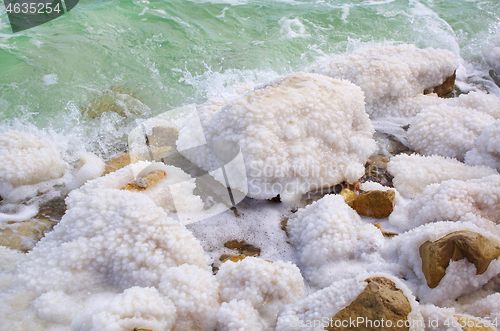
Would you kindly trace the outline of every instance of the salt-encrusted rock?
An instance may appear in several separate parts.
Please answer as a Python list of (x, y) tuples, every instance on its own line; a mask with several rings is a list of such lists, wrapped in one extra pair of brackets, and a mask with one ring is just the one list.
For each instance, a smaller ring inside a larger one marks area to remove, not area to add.
[(112, 159), (106, 162), (105, 171), (103, 175), (113, 172), (126, 166), (130, 164), (132, 164), (142, 160), (140, 157), (132, 154), (128, 154), (128, 153)]
[(430, 155), (437, 154), (442, 156), (451, 157), (463, 160), (466, 152), (473, 148), (475, 143), (482, 131), (496, 120), (500, 118), (500, 99), (493, 95), (487, 94), (483, 92), (469, 92), (471, 93), (461, 95), (457, 98), (448, 99), (439, 103), (425, 107), (417, 116), (411, 120), (408, 132), (408, 139), (413, 149), (421, 154)]
[(246, 300), (232, 300), (228, 302), (223, 302), (220, 308), (217, 312), (217, 330), (222, 331), (238, 331), (242, 330), (263, 331), (268, 330), (265, 324), (261, 322), (261, 318), (258, 311), (254, 308), (250, 302)]
[(466, 152), (473, 148), (476, 141), (483, 129), (494, 123), (495, 118), (486, 113), (470, 108), (451, 106), (444, 104), (443, 105), (427, 107), (418, 114), (411, 122), (408, 131), (408, 138), (411, 144), (412, 149), (424, 155), (432, 155), (436, 154), (447, 157), (455, 158), (459, 160), (463, 160)]
[(363, 192), (354, 199), (348, 203), (350, 207), (354, 209), (359, 215), (377, 218), (384, 218), (389, 217), (393, 210), (394, 206), (394, 202), (395, 192), (392, 190), (382, 191), (375, 190), (371, 191)]
[[(385, 330), (410, 330), (407, 318), (412, 309), (409, 301), (401, 289), (397, 288), (396, 284), (392, 280), (385, 277), (371, 277), (365, 280), (367, 284), (364, 290), (345, 308), (334, 315), (329, 325), (325, 330), (380, 330), (381, 328)], [(366, 320), (365, 325), (353, 325), (345, 327), (336, 327), (336, 325), (342, 325), (342, 321), (357, 321), (360, 316)], [(381, 321), (385, 322), (382, 326)]]
[(220, 286), (212, 272), (193, 265), (184, 264), (177, 267), (169, 268), (163, 273), (159, 286), (159, 292), (172, 301), (176, 308), (176, 321), (174, 331), (194, 330), (207, 331), (214, 331), (216, 324), (216, 313), (220, 305), (219, 298), (219, 294)]
[[(385, 241), (379, 229), (371, 224), (363, 223), (359, 215), (345, 203), (343, 198), (338, 195), (326, 195), (325, 197), (298, 211), (289, 218), (287, 225), (290, 242), (297, 250), (299, 258), (299, 265), (306, 279), (316, 286), (323, 288), (335, 281), (349, 276), (354, 277), (361, 271), (366, 269), (368, 264), (381, 262), (375, 250)], [(349, 261), (351, 267), (347, 268), (340, 262)], [(357, 262), (362, 270), (358, 269)]]
[(172, 302), (167, 298), (163, 297), (155, 288), (149, 287), (132, 287), (117, 295), (113, 300), (96, 311), (88, 311), (83, 313), (75, 319), (71, 326), (73, 330), (107, 330), (111, 331), (136, 330), (144, 329), (149, 330), (171, 330), (176, 320), (176, 308)]
[[(411, 330), (424, 330), (424, 321), (418, 309), (418, 304), (410, 289), (400, 280), (388, 274), (365, 274), (353, 279), (346, 279), (336, 282), (325, 288), (310, 295), (304, 299), (284, 307), (278, 316), (277, 331), (309, 331), (350, 329), (355, 330), (372, 330), (389, 329), (386, 318), (390, 316), (396, 319), (406, 320)], [(397, 322), (394, 322), (393, 327), (397, 327)], [(400, 330), (405, 328), (394, 328)]]
[(483, 274), (487, 269), (492, 260), (497, 259), (500, 255), (500, 242), (494, 239), (484, 237), (480, 234), (467, 231), (453, 232), (433, 242), (427, 241), (422, 244), (419, 249), (420, 256), (422, 260), (422, 270), (427, 281), (427, 285), (431, 288), (435, 288), (444, 276), (450, 261), (456, 261), (465, 258), (476, 266), (477, 274)]
[[(122, 290), (132, 286), (156, 286), (167, 269), (184, 264), (194, 265), (202, 269), (210, 270), (208, 259), (199, 243), (186, 228), (168, 214), (174, 209), (179, 210), (189, 207), (190, 203), (198, 201), (192, 193), (193, 186), (188, 181), (180, 183), (188, 186), (168, 190), (167, 178), (152, 188), (141, 192), (119, 190), (122, 186), (134, 178), (134, 172), (139, 173), (150, 164), (144, 162), (135, 164), (89, 182), (79, 189), (71, 192), (66, 200), (68, 208), (60, 223), (37, 245), (20, 267), (20, 279), (27, 284), (30, 293), (37, 296), (51, 290), (61, 290), (67, 293), (73, 293), (90, 288), (108, 287)], [(180, 170), (161, 165), (168, 174), (182, 175)], [(171, 199), (165, 199), (166, 191), (183, 203), (170, 205)]]
[(412, 45), (400, 45), (396, 46), (389, 45), (372, 48), (359, 49), (348, 55), (341, 55), (323, 62), (314, 71), (335, 78), (346, 79), (361, 87), (365, 95), (367, 112), (373, 116), (404, 116), (413, 115), (421, 109), (423, 101), (438, 104), (443, 102), (436, 97), (422, 95), (425, 89), (432, 88), (441, 84), (454, 73), (458, 66), (457, 57), (449, 51), (440, 49), (420, 49)]
[[(259, 313), (259, 323), (263, 324), (267, 329), (275, 326), (277, 314), (284, 305), (292, 303), (305, 297), (305, 289), (302, 276), (299, 269), (293, 264), (281, 261), (271, 262), (261, 259), (253, 257), (248, 257), (236, 263), (228, 261), (221, 265), (216, 277), (221, 286), (220, 297), (223, 302), (231, 302), (232, 300), (247, 301)], [(255, 323), (254, 314), (248, 314), (251, 319), (248, 323)], [(225, 320), (230, 319), (226, 315)], [(220, 324), (222, 319), (218, 318)], [(236, 314), (239, 309), (235, 309)]]
[(476, 300), (462, 308), (464, 312), (473, 316), (477, 316), (495, 322), (495, 320), (498, 328), (498, 322), (500, 319), (500, 293), (495, 292), (490, 294), (483, 298)]
[[(488, 225), (488, 221), (483, 221), (480, 227), (470, 222), (440, 222), (423, 225), (392, 238), (385, 252), (390, 256), (397, 256), (396, 260), (399, 265), (403, 277), (413, 283), (414, 292), (421, 303), (431, 303), (436, 305), (451, 304), (460, 296), (467, 295), (476, 291), (500, 273), (500, 258), (490, 259), (496, 254), (488, 253), (485, 257), (481, 257), (481, 253), (467, 253), (467, 247), (463, 245), (461, 250), (455, 249), (456, 245), (451, 242), (443, 247), (444, 251), (437, 256), (431, 255), (429, 260), (424, 256), (433, 252), (422, 254), (426, 260), (423, 264), (419, 248), (426, 242), (434, 242), (454, 232), (471, 233), (478, 234), (494, 243), (500, 242), (500, 232), (497, 226)], [(444, 275), (439, 281), (431, 280), (430, 285), (438, 284), (434, 287), (429, 287), (424, 268), (429, 269), (429, 266), (435, 266), (442, 275), (444, 270)], [(468, 258), (459, 258), (461, 254), (469, 257), (474, 262), (469, 262)], [(476, 263), (480, 269), (476, 268)], [(446, 269), (442, 267), (447, 265)]]
[(481, 178), (464, 181), (456, 180), (451, 180), (445, 181), (440, 184), (432, 184), (428, 185), (419, 198), (412, 201), (407, 208), (407, 224), (398, 224), (398, 219), (390, 219), (390, 222), (397, 226), (408, 229), (430, 222), (445, 221), (466, 221), (479, 222), (486, 219), (496, 223), (500, 220), (500, 209), (497, 207), (500, 200), (500, 175), (492, 175)]
[(483, 165), (488, 166), (494, 169), (500, 170), (500, 120), (497, 120), (491, 125), (485, 128), (481, 133), (476, 141), (474, 148), (468, 151), (465, 156), (465, 162), (470, 165)]
[(415, 154), (411, 155), (401, 154), (391, 158), (387, 167), (390, 173), (394, 176), (393, 183), (398, 192), (405, 197), (414, 198), (420, 195), (429, 184), (440, 183), (452, 179), (465, 180), (485, 177), (490, 175), (499, 174), (495, 170), (485, 166), (468, 166), (456, 160), (436, 155), (428, 156), (422, 156)]
[(0, 133), (0, 185), (8, 184), (12, 187), (35, 184), (40, 182), (58, 178), (62, 176), (68, 167), (68, 165), (62, 158), (60, 153), (56, 148), (54, 143), (47, 138), (40, 135), (36, 137), (33, 133), (11, 130)]
[[(232, 166), (225, 169), (232, 188), (244, 192), (248, 191), (248, 196), (260, 199), (271, 199), (279, 194), (283, 202), (299, 200), (303, 193), (334, 185), (343, 181), (355, 182), (363, 175), (365, 162), (375, 149), (375, 142), (372, 138), (374, 130), (364, 109), (363, 93), (360, 88), (350, 83), (311, 73), (293, 73), (261, 86), (224, 105), (211, 102), (198, 108), (197, 118), (190, 119), (180, 131), (177, 149), (193, 162), (208, 171), (212, 170), (213, 161), (208, 148), (200, 150), (192, 147), (209, 143), (217, 153), (217, 160), (231, 161), (241, 148), (245, 167)], [(225, 182), (222, 171), (214, 176), (221, 182)], [(201, 122), (202, 130), (193, 127)], [(236, 147), (236, 154), (231, 155)]]
[(450, 93), (454, 90), (456, 75), (456, 69), (453, 75), (452, 75), (445, 79), (445, 81), (440, 85), (430, 88), (424, 90), (424, 94), (436, 93), (439, 97), (442, 97)]

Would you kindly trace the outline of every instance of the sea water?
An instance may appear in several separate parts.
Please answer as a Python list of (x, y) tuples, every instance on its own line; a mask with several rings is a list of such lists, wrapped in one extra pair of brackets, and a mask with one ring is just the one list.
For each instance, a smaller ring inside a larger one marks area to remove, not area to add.
[(431, 47), (448, 49), (461, 57), (464, 70), (459, 79), (476, 88), (498, 93), (482, 53), (495, 35), (500, 24), (500, 3), (496, 0), (474, 0), (440, 1), (436, 0), (294, 1), (216, 0), (212, 1), (160, 0), (82, 0), (72, 11), (50, 22), (15, 34), (11, 32), (5, 7), (0, 5), (0, 121), (10, 121), (15, 118), (32, 123), (38, 127), (70, 131), (81, 122), (81, 113), (97, 95), (109, 89), (124, 89), (147, 106), (150, 111), (137, 116), (148, 117), (188, 103), (199, 103), (232, 83), (245, 80), (266, 81), (273, 77), (296, 71), (306, 71), (316, 61), (328, 55), (344, 53), (369, 44), (393, 43), (410, 43), (422, 48)]
[[(8, 128), (33, 126), (66, 137), (83, 149), (107, 159), (127, 148), (125, 138), (141, 121), (187, 104), (199, 104), (211, 97), (224, 95), (233, 83), (251, 81), (262, 84), (273, 78), (296, 71), (310, 71), (314, 64), (329, 56), (381, 44), (414, 44), (421, 48), (432, 47), (450, 50), (461, 59), (456, 84), (459, 91), (481, 90), (500, 96), (497, 77), (484, 57), (488, 50), (499, 44), (500, 4), (498, 0), (464, 0), (448, 1), (430, 0), (286, 1), (216, 0), (212, 1), (108, 0), (95, 1), (82, 0), (71, 12), (40, 26), (12, 34), (4, 5), (0, 5), (0, 132)], [(95, 100), (108, 95), (129, 95), (139, 105), (126, 114), (108, 112), (95, 117), (88, 112)], [(193, 232), (203, 232), (201, 228), (192, 228)]]

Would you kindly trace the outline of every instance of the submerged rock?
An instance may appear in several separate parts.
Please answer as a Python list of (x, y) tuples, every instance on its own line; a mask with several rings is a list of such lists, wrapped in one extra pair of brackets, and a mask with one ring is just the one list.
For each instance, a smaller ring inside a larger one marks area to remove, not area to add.
[(113, 172), (122, 168), (130, 164), (132, 164), (142, 160), (143, 159), (138, 156), (133, 154), (125, 154), (110, 160), (106, 162), (106, 166), (105, 171), (103, 175)]
[(226, 242), (224, 245), (225, 247), (231, 249), (236, 250), (241, 254), (245, 256), (259, 256), (261, 252), (261, 249), (250, 244), (248, 244), (244, 241), (233, 240)]
[(427, 284), (431, 288), (435, 288), (445, 275), (450, 260), (457, 261), (465, 258), (476, 266), (476, 274), (483, 274), (487, 269), (491, 262), (500, 256), (500, 243), (496, 240), (485, 237), (483, 235), (469, 231), (457, 231), (449, 234), (433, 242), (427, 241), (419, 247), (419, 251), (422, 262), (422, 268)]
[[(401, 289), (397, 288), (395, 283), (390, 279), (383, 277), (373, 277), (366, 280), (368, 284), (358, 297), (345, 308), (337, 313), (332, 319), (329, 325), (324, 329), (329, 331), (338, 330), (400, 330), (409, 330), (409, 326), (404, 326), (408, 315), (412, 309), (409, 301)], [(365, 324), (363, 325), (355, 324), (355, 326), (335, 327), (342, 324), (343, 321), (350, 320), (358, 321), (360, 317), (364, 318)], [(400, 325), (403, 320), (403, 326), (398, 328), (398, 321)], [(385, 323), (383, 326), (379, 323), (382, 321)]]
[(8, 247), (12, 249), (24, 252), (30, 251), (43, 236), (54, 227), (57, 223), (45, 218), (35, 219), (27, 221), (15, 223), (4, 229), (0, 229), (0, 245)]

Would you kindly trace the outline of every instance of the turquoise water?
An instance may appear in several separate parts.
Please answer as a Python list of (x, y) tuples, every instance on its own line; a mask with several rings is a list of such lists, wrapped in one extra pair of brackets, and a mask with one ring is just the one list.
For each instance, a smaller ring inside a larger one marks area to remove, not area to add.
[(214, 1), (108, 0), (96, 1), (82, 0), (70, 13), (40, 26), (12, 35), (4, 6), (0, 6), (0, 121), (22, 118), (42, 128), (49, 126), (65, 130), (82, 121), (80, 115), (93, 99), (107, 89), (125, 90), (150, 108), (142, 117), (160, 113), (186, 103), (203, 101), (208, 95), (233, 82), (247, 79), (265, 81), (272, 77), (295, 71), (307, 70), (319, 58), (352, 50), (365, 43), (411, 43), (421, 47), (436, 47), (449, 49), (460, 55), (476, 80), (491, 80), (481, 52), (485, 43), (495, 34), (500, 21), (500, 4), (499, 0), (419, 1), (415, 0), (357, 1)]

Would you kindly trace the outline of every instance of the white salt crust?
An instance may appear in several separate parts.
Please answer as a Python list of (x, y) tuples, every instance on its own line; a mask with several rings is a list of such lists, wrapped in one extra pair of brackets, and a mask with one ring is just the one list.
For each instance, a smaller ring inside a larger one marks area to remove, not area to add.
[[(194, 163), (206, 170), (212, 170), (213, 162), (208, 149), (188, 149), (208, 142), (219, 153), (219, 157), (232, 159), (228, 146), (236, 146), (241, 149), (244, 165), (226, 167), (226, 173), (232, 188), (248, 193), (249, 198), (268, 199), (280, 194), (282, 201), (290, 202), (299, 200), (303, 193), (336, 184), (343, 181), (354, 182), (363, 175), (365, 162), (375, 150), (375, 142), (372, 138), (374, 130), (365, 111), (363, 94), (358, 87), (346, 81), (335, 80), (321, 75), (304, 73), (294, 73), (278, 79), (268, 84), (259, 86), (246, 94), (224, 105), (225, 99), (210, 100), (198, 109), (198, 113), (189, 118), (179, 134), (177, 149)], [(224, 183), (223, 175), (219, 173), (214, 177)]]
[(483, 274), (476, 275), (476, 267), (465, 259), (457, 261), (451, 261), (443, 278), (435, 288), (429, 288), (422, 270), (422, 262), (419, 253), (419, 247), (426, 241), (434, 242), (450, 233), (458, 231), (471, 231), (496, 240), (500, 240), (500, 230), (497, 225), (493, 227), (484, 220), (479, 226), (470, 222), (448, 222), (444, 221), (423, 225), (409, 231), (394, 238), (386, 249), (386, 253), (394, 257), (401, 268), (402, 276), (415, 285), (415, 294), (421, 303), (429, 303), (439, 305), (451, 302), (461, 296), (466, 295), (478, 290), (500, 272), (500, 260), (496, 259), (491, 262), (488, 268)]
[(469, 166), (457, 160), (436, 155), (430, 156), (400, 154), (391, 158), (387, 166), (387, 170), (394, 176), (393, 183), (394, 186), (400, 194), (407, 198), (414, 198), (420, 195), (429, 184), (437, 184), (452, 179), (462, 180), (475, 179), (497, 174), (497, 171), (487, 166)]
[[(284, 305), (292, 303), (305, 297), (305, 289), (303, 279), (299, 269), (291, 263), (280, 261), (272, 262), (253, 257), (248, 257), (236, 263), (230, 261), (224, 262), (216, 276), (221, 286), (220, 299), (230, 304), (223, 306), (223, 311), (218, 319), (218, 325), (224, 328), (231, 329), (230, 321), (240, 314), (240, 309), (244, 305), (253, 307), (258, 314), (258, 318), (251, 312), (247, 315), (249, 319), (246, 325), (263, 325), (266, 330), (275, 327), (276, 317), (278, 313)], [(247, 301), (248, 305), (241, 303), (242, 300)]]
[(418, 303), (411, 291), (401, 280), (387, 273), (363, 273), (357, 277), (349, 279), (345, 279), (335, 282), (328, 287), (309, 295), (304, 299), (289, 305), (285, 306), (278, 316), (278, 320), (276, 331), (317, 331), (324, 330), (325, 326), (329, 325), (331, 319), (340, 311), (346, 307), (360, 295), (367, 285), (365, 279), (373, 277), (384, 277), (392, 280), (407, 298), (410, 304), (411, 311), (407, 317), (411, 324), (410, 331), (423, 331), (424, 320), (418, 309)]
[[(315, 286), (322, 288), (327, 286), (334, 281), (351, 276), (354, 277), (360, 270), (364, 270), (370, 265), (374, 265), (383, 262), (376, 251), (383, 245), (384, 241), (381, 231), (374, 226), (363, 222), (358, 214), (346, 204), (343, 198), (338, 195), (328, 195), (298, 211), (288, 220), (287, 227), (291, 244), (296, 248), (298, 255), (298, 264), (301, 268), (305, 278)], [(354, 268), (347, 268), (346, 261)], [(356, 268), (356, 263), (360, 264)]]
[(316, 67), (315, 72), (339, 79), (346, 79), (361, 87), (365, 95), (367, 112), (373, 117), (390, 116), (412, 116), (419, 112), (423, 106), (441, 102), (437, 97), (422, 95), (425, 89), (434, 87), (443, 83), (445, 79), (453, 75), (458, 66), (458, 60), (452, 52), (446, 50), (429, 48), (420, 49), (412, 45), (386, 45), (373, 48), (359, 49), (347, 55), (342, 55), (331, 58), (321, 63)]

